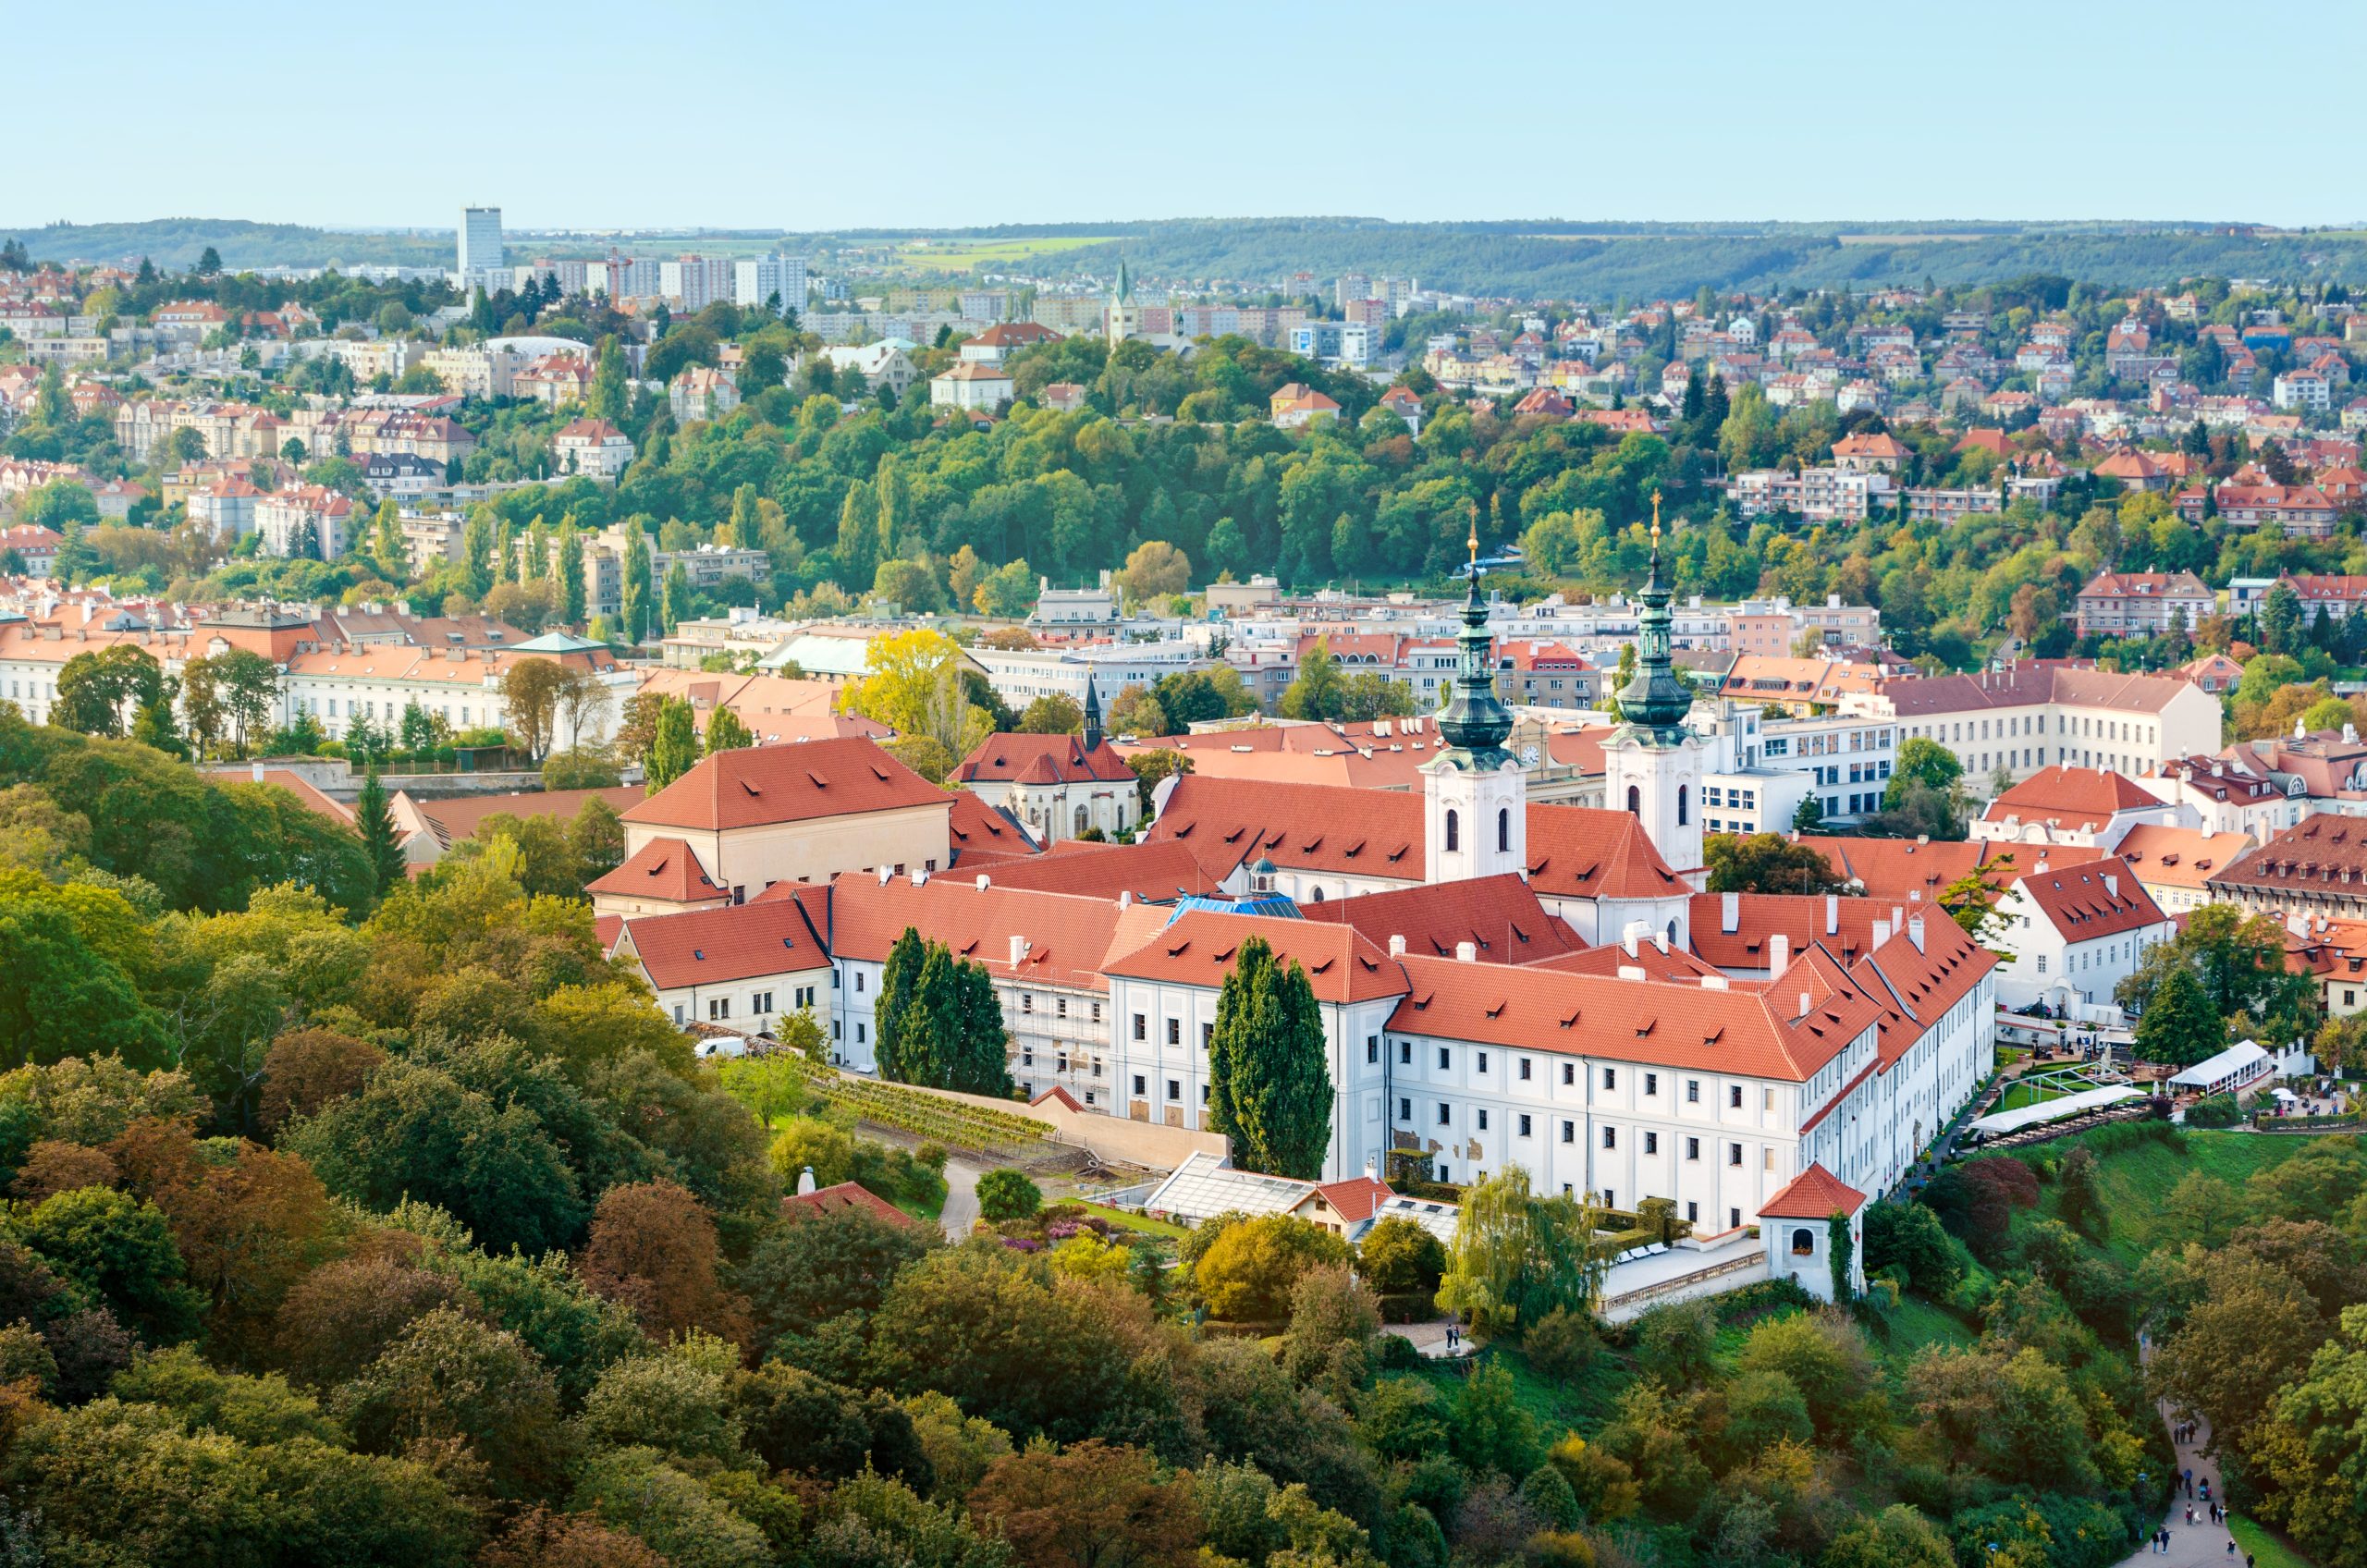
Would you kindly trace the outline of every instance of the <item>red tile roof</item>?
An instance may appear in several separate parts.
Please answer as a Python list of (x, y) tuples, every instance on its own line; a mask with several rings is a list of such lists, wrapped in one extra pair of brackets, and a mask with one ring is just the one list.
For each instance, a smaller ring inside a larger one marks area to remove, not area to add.
[[(2079, 864), (2030, 870), (2015, 880), (2067, 941), (2089, 941), (2161, 923), (2166, 919), (2127, 863), (2115, 856)], [(2116, 891), (2105, 885), (2106, 876), (2116, 878)]]
[(709, 755), (657, 793), (623, 814), (629, 823), (710, 831), (933, 805), (950, 809), (951, 800), (865, 737), (850, 737), (777, 746), (738, 748)]
[[(1105, 989), (1104, 962), (1141, 944), (1166, 921), (1169, 910), (1146, 906), (1122, 907), (1113, 900), (995, 887), (981, 889), (959, 876), (934, 877), (915, 888), (907, 876), (881, 884), (875, 876), (850, 874), (831, 883), (828, 921), (832, 951), (838, 958), (879, 962), (908, 926), (999, 977), (1079, 989)], [(1026, 944), (1017, 963), (1011, 958), (1014, 937)]]
[(693, 986), (733, 982), (828, 967), (829, 957), (797, 900), (779, 900), (625, 918), (621, 940), (638, 957), (656, 990), (671, 990)]
[(521, 817), (549, 816), (571, 818), (595, 797), (622, 815), (642, 799), (643, 791), (634, 786), (598, 789), (469, 796), (441, 799), (407, 798), (427, 823), (444, 848), (473, 835), (488, 816), (505, 814)]
[(2056, 766), (2045, 767), (1996, 797), (1983, 815), (1986, 822), (2001, 824), (2013, 817), (2024, 822), (2046, 822), (2065, 829), (2090, 830), (2103, 827), (2119, 813), (2163, 809), (2164, 802), (2124, 776), (2105, 769)]
[(967, 790), (951, 791), (952, 808), (948, 827), (953, 864), (966, 868), (977, 863), (993, 864), (1039, 854), (1040, 849), (1017, 825)]
[(1129, 892), (1137, 900), (1167, 902), (1184, 895), (1219, 896), (1221, 890), (1216, 879), (1208, 877), (1187, 847), (1172, 840), (1132, 845), (1083, 843), (1069, 839), (1040, 855), (986, 866), (983, 871), (996, 887), (1031, 889), (1111, 900)]
[(1404, 937), (1408, 953), (1453, 958), (1461, 942), (1472, 942), (1482, 962), (1526, 963), (1576, 952), (1584, 947), (1561, 921), (1546, 911), (1532, 888), (1516, 875), (1507, 874), (1300, 905), (1306, 919), (1350, 925), (1386, 952), (1392, 937)]
[(851, 1181), (821, 1188), (811, 1194), (791, 1194), (781, 1198), (782, 1216), (791, 1219), (850, 1209), (861, 1209), (884, 1221), (901, 1227), (911, 1227), (918, 1222), (888, 1201)]
[(1539, 961), (1533, 967), (1566, 974), (1616, 978), (1621, 968), (1640, 968), (1651, 980), (1697, 984), (1701, 976), (1720, 973), (1711, 964), (1680, 947), (1672, 946), (1663, 953), (1657, 941), (1639, 940), (1632, 956), (1619, 941), (1589, 949), (1577, 949), (1558, 956)]
[[(1541, 966), (1479, 965), (1410, 956), (1402, 961), (1409, 991), (1391, 1020), (1394, 1030), (1522, 1049), (1601, 1056), (1663, 1066), (1805, 1083), (1879, 1021), (1880, 1010), (1843, 978), (1834, 960), (1797, 967), (1773, 986), (1723, 981), (1689, 986), (1565, 974)], [(1810, 1002), (1804, 1014), (1797, 1007), (1802, 995)]]
[(1316, 1186), (1315, 1192), (1347, 1224), (1359, 1224), (1371, 1216), (1382, 1202), (1396, 1195), (1386, 1182), (1361, 1174), (1355, 1177)]
[(653, 839), (620, 865), (585, 886), (587, 893), (637, 897), (685, 904), (728, 898), (728, 890), (714, 884), (691, 847), (678, 838), (661, 837)]
[(1867, 1196), (1833, 1175), (1821, 1162), (1811, 1164), (1809, 1169), (1760, 1205), (1758, 1212), (1762, 1219), (1823, 1220), (1834, 1213), (1854, 1214), (1867, 1202)]
[(1250, 916), (1196, 910), (1186, 912), (1134, 949), (1114, 957), (1105, 967), (1108, 974), (1216, 988), (1232, 970), (1241, 945), (1253, 936), (1266, 940), (1280, 962), (1296, 962), (1306, 972), (1316, 998), (1324, 1002), (1342, 1003), (1404, 994), (1406, 981), (1396, 961), (1350, 926), (1269, 916)]
[(1131, 788), (1135, 784), (1135, 774), (1106, 741), (1089, 752), (1077, 736), (999, 733), (991, 735), (956, 766), (951, 781), (963, 784), (990, 781), (1049, 785), (1073, 782), (1122, 782)]
[(1924, 903), (1933, 902), (1942, 890), (1988, 862), (1993, 851), (2011, 849), (1984, 841), (1936, 841), (1846, 837), (1806, 837), (1797, 841), (1815, 847), (1840, 876), (1859, 882), (1869, 898), (1899, 900), (1916, 898)]

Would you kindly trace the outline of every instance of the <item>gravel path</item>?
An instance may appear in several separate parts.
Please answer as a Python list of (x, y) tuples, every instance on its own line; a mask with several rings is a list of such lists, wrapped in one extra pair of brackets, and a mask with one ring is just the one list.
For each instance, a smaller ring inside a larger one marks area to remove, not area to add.
[(967, 1237), (979, 1216), (976, 1182), (983, 1170), (958, 1158), (948, 1158), (943, 1174), (948, 1185), (948, 1194), (941, 1211), (940, 1222), (945, 1234), (950, 1241), (959, 1242)]

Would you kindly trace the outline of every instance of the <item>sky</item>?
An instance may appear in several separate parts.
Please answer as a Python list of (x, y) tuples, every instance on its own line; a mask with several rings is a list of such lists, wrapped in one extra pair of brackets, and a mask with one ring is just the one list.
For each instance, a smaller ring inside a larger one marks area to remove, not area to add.
[[(2367, 5), (2263, 0), (2236, 11), (2194, 0), (1728, 3), (1258, 3), (742, 4), (409, 0), (398, 6), (257, 0), (200, 27), (182, 5), (112, 0), (103, 38), (76, 6), (28, 6), (6, 24), (18, 59), (73, 61), (105, 49), (104, 91), (75, 67), (15, 73), (10, 111), (21, 132), (0, 180), (0, 223), (205, 216), (352, 227), (452, 225), (462, 204), (498, 204), (511, 228), (702, 226), (796, 231), (1200, 216), (1360, 215), (1408, 220), (1539, 217), (1637, 220), (2201, 218), (2324, 226), (2367, 217), (2339, 133), (2340, 95), (2312, 97), (2327, 140), (2262, 120), (2273, 77), (2232, 85), (2204, 62), (2217, 45), (2287, 60), (2356, 61), (2367, 41)], [(37, 174), (23, 157), (48, 126), (61, 157)]]

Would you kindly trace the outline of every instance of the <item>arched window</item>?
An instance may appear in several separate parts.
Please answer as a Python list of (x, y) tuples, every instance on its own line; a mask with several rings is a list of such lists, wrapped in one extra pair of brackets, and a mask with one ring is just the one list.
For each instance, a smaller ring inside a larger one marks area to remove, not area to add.
[(1325, 894), (1322, 888), (1318, 886), (1312, 889), (1311, 901), (1318, 904), (1324, 901)]
[(1074, 810), (1074, 832), (1080, 836), (1087, 830), (1089, 825), (1087, 806), (1078, 805)]
[(1508, 808), (1500, 808), (1497, 824), (1498, 852), (1507, 854), (1510, 851), (1510, 814)]
[(1459, 814), (1453, 808), (1446, 813), (1444, 827), (1444, 850), (1450, 853), (1459, 851)]
[(1631, 784), (1627, 789), (1625, 808), (1631, 815), (1640, 815), (1640, 794), (1638, 787)]
[(1686, 826), (1688, 820), (1688, 787), (1680, 784), (1677, 793), (1676, 805), (1676, 821), (1679, 826)]
[(1813, 1255), (1815, 1248), (1814, 1231), (1809, 1228), (1801, 1227), (1792, 1232), (1790, 1251), (1794, 1256), (1808, 1256)]

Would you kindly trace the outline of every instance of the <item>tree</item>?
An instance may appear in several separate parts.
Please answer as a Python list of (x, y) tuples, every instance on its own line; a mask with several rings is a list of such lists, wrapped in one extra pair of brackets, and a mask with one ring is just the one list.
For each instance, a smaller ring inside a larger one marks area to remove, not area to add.
[(216, 248), (209, 244), (203, 248), (201, 256), (192, 269), (198, 276), (210, 277), (220, 275), (223, 264)]
[(2313, 1560), (2335, 1568), (2361, 1568), (2367, 1563), (2367, 1532), (2362, 1532), (2359, 1477), (2367, 1460), (2367, 1307), (2352, 1306), (2342, 1312), (2338, 1335), (2317, 1351), (2275, 1401), (2251, 1444), (2265, 1488), (2258, 1509), (2262, 1518), (2283, 1528)]
[(660, 610), (660, 623), (663, 635), (671, 636), (681, 622), (693, 617), (692, 589), (687, 570), (682, 561), (678, 558), (670, 563), (665, 578)]
[(652, 625), (649, 595), (652, 586), (652, 557), (647, 540), (637, 517), (627, 521), (627, 545), (621, 591), (621, 610), (627, 640), (635, 646), (646, 641)]
[(752, 1302), (758, 1343), (770, 1345), (785, 1335), (805, 1336), (840, 1317), (866, 1317), (879, 1307), (900, 1272), (939, 1243), (926, 1228), (893, 1224), (863, 1208), (846, 1207), (807, 1216), (767, 1231), (735, 1280)]
[(688, 702), (678, 698), (665, 698), (656, 717), (655, 731), (644, 760), (645, 790), (653, 796), (690, 770), (698, 759), (699, 748), (694, 725), (694, 713)]
[(1190, 1479), (1163, 1475), (1153, 1459), (1134, 1449), (1089, 1439), (1059, 1452), (1037, 1446), (1002, 1457), (988, 1469), (968, 1500), (971, 1513), (998, 1522), (1022, 1568), (1191, 1568), (1199, 1562), (1199, 1516)]
[(2226, 1022), (2213, 1007), (2190, 968), (2181, 966), (2174, 970), (2155, 992), (2137, 1027), (2135, 1043), (2138, 1053), (2146, 1060), (2183, 1066), (2195, 1065), (2226, 1047)]
[(985, 1172), (977, 1179), (976, 1191), (981, 1218), (990, 1224), (1031, 1217), (1041, 1207), (1042, 1193), (1036, 1183), (1022, 1171), (1005, 1167)]
[(1821, 831), (1823, 825), (1823, 814), (1820, 798), (1813, 794), (1804, 795), (1793, 816), (1791, 827), (1795, 835), (1813, 835)]
[[(1012, 1086), (1007, 1065), (1008, 1038), (990, 977), (981, 965), (955, 956), (943, 944), (926, 942), (916, 974), (910, 970), (908, 951), (893, 987), (883, 975), (882, 993), (875, 1011), (881, 1074), (901, 1081), (968, 1093), (1007, 1096)], [(895, 1000), (905, 974), (913, 974), (908, 999)]]
[(1154, 539), (1134, 547), (1114, 579), (1131, 604), (1143, 605), (1163, 596), (1186, 593), (1190, 587), (1191, 566), (1188, 557), (1172, 545)]
[(1320, 1011), (1304, 969), (1294, 961), (1281, 966), (1263, 937), (1247, 938), (1224, 980), (1208, 1047), (1210, 1084), (1208, 1126), (1233, 1139), (1236, 1162), (1242, 1169), (1310, 1180), (1318, 1173), (1330, 1141), (1333, 1094)]
[(726, 706), (719, 706), (711, 714), (705, 739), (705, 752), (709, 756), (725, 750), (748, 748), (755, 743), (754, 738), (735, 711)]
[(1108, 710), (1108, 729), (1118, 736), (1150, 737), (1173, 733), (1172, 721), (1153, 691), (1139, 684), (1126, 686)]
[(362, 1447), (396, 1452), (422, 1443), (457, 1442), (487, 1470), (495, 1485), (511, 1496), (543, 1491), (556, 1476), (563, 1441), (557, 1384), (533, 1350), (516, 1334), (486, 1325), (451, 1307), (438, 1307), (415, 1319), (361, 1377), (339, 1390), (337, 1405)]
[(1901, 742), (1892, 778), (1886, 785), (1883, 797), (1884, 810), (1902, 810), (1910, 788), (1917, 785), (1945, 794), (1953, 790), (1961, 779), (1963, 768), (1959, 758), (1938, 742), (1923, 737), (1910, 737)]
[(189, 1337), (197, 1330), (203, 1300), (185, 1280), (186, 1270), (166, 1216), (153, 1205), (105, 1188), (87, 1187), (47, 1197), (15, 1227), (17, 1238), (150, 1344), (172, 1344)]
[(539, 657), (520, 659), (505, 669), (499, 683), (506, 725), (511, 742), (537, 761), (550, 748), (562, 693), (569, 682), (569, 671), (555, 660)]
[(1438, 1292), (1441, 1307), (1461, 1313), (1482, 1336), (1508, 1333), (1559, 1308), (1578, 1312), (1590, 1311), (1602, 1264), (1591, 1246), (1597, 1211), (1571, 1197), (1533, 1194), (1526, 1168), (1515, 1165), (1465, 1190), (1450, 1265)]
[(155, 659), (139, 646), (119, 643), (98, 653), (80, 653), (64, 662), (56, 679), (56, 702), (52, 713), (53, 722), (85, 734), (117, 737), (124, 735), (129, 717), (144, 709), (163, 704), (166, 699), (163, 673)]
[(1714, 834), (1705, 841), (1705, 857), (1711, 873), (1707, 891), (1777, 894), (1846, 894), (1855, 891), (1822, 851), (1809, 843), (1791, 841), (1774, 833), (1748, 835)]
[(1321, 720), (1340, 717), (1343, 705), (1344, 682), (1336, 659), (1329, 648), (1328, 639), (1319, 639), (1301, 664), (1299, 672), (1280, 701), (1282, 716), (1300, 720)]
[(609, 1187), (597, 1204), (578, 1268), (587, 1284), (599, 1294), (632, 1307), (648, 1333), (662, 1341), (695, 1329), (744, 1345), (753, 1335), (748, 1302), (723, 1284), (721, 1253), (714, 1219), (694, 1195), (676, 1182), (661, 1180)]
[(848, 684), (840, 694), (840, 712), (876, 719), (905, 737), (922, 736), (934, 740), (956, 758), (968, 755), (991, 731), (991, 719), (970, 697), (963, 678), (967, 656), (945, 633), (928, 630), (917, 630), (871, 638), (865, 654), (870, 675)]
[(1375, 1291), (1384, 1294), (1429, 1294), (1435, 1292), (1450, 1260), (1445, 1246), (1428, 1228), (1411, 1219), (1392, 1215), (1379, 1221), (1367, 1233), (1356, 1251), (1357, 1272)]
[(407, 859), (391, 815), (386, 791), (374, 766), (367, 768), (364, 784), (355, 806), (355, 827), (373, 872), (378, 895), (381, 899), (403, 883), (407, 876)]
[(1344, 1243), (1329, 1231), (1286, 1214), (1235, 1218), (1222, 1225), (1191, 1265), (1194, 1290), (1214, 1317), (1234, 1322), (1268, 1322), (1284, 1319), (1299, 1282), (1313, 1269), (1342, 1267), (1349, 1256)]
[(1072, 735), (1081, 733), (1084, 720), (1082, 708), (1075, 700), (1060, 693), (1048, 693), (1032, 700), (1021, 716), (1017, 730), (1022, 733), (1050, 735)]

